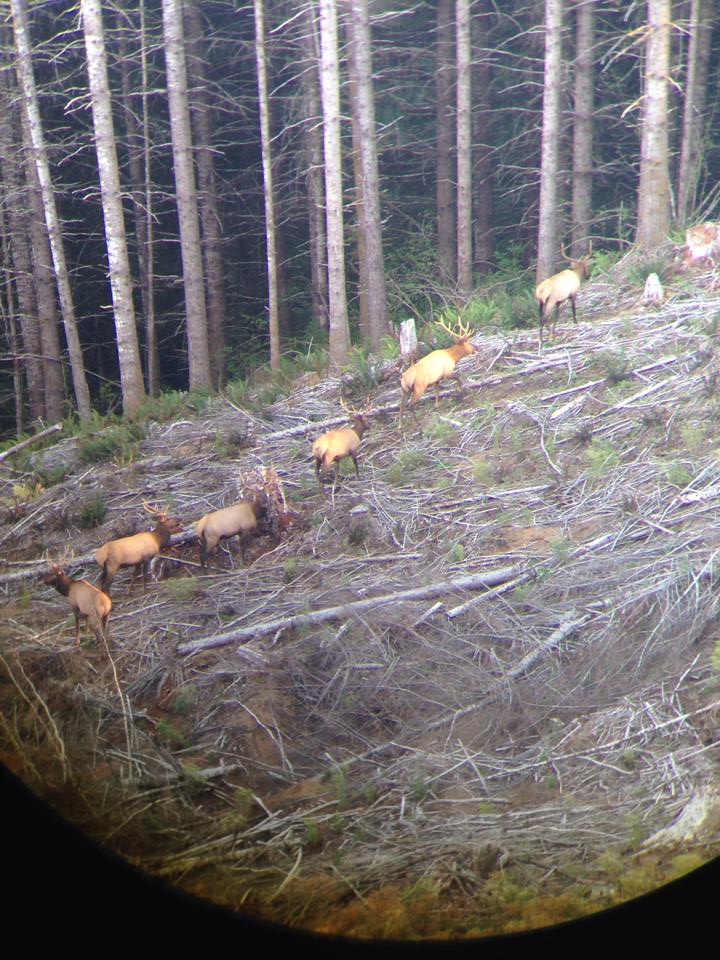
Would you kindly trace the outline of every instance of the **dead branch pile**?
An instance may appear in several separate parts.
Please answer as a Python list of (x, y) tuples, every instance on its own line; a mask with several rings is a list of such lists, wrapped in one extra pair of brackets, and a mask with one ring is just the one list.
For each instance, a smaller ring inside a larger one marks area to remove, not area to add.
[[(67, 652), (71, 642), (54, 598), (33, 592), (33, 610), (44, 612), (40, 625), (17, 602), (19, 582), (9, 579), (72, 542), (76, 559), (85, 561), (95, 544), (138, 521), (143, 498), (170, 505), (187, 523), (229, 502), (239, 469), (247, 480), (241, 494), (262, 493), (270, 507), (273, 540), (260, 538), (246, 567), (228, 551), (204, 577), (189, 542), (176, 540), (170, 577), (147, 593), (118, 601), (110, 631), (119, 643), (118, 669), (128, 709), (133, 776), (140, 782), (179, 782), (172, 747), (158, 739), (145, 711), (160, 704), (214, 778), (252, 790), (258, 813), (243, 830), (222, 830), (148, 865), (169, 877), (185, 877), (207, 863), (228, 863), (281, 911), (299, 880), (333, 873), (325, 859), (302, 853), (308, 819), (322, 827), (339, 814), (363, 839), (343, 843), (343, 872), (359, 895), (395, 877), (426, 876), (461, 865), (468, 890), (483, 879), (468, 866), (481, 849), (496, 850), (493, 862), (539, 862), (538, 878), (578, 855), (585, 861), (666, 827), (718, 772), (718, 579), (720, 467), (715, 428), (720, 400), (714, 326), (720, 299), (701, 287), (648, 309), (635, 296), (609, 310), (611, 285), (600, 278), (582, 290), (578, 326), (567, 324), (539, 356), (535, 331), (482, 337), (482, 363), (462, 367), (464, 396), (444, 387), (438, 415), (420, 405), (421, 426), (401, 437), (397, 428), (398, 384), (383, 383), (372, 398), (376, 417), (363, 443), (361, 478), (343, 475), (331, 500), (319, 497), (313, 474), (309, 439), (340, 417), (338, 380), (306, 387), (263, 410), (241, 410), (219, 399), (203, 420), (156, 426), (131, 464), (86, 469), (21, 506), (13, 504), (9, 481), (0, 481), (6, 509), (0, 539), (9, 559), (0, 582), (13, 616), (0, 639), (2, 650)], [(219, 457), (214, 438), (244, 417), (251, 418), (254, 444)], [(108, 508), (102, 527), (87, 531), (76, 524), (78, 505), (100, 491)], [(107, 669), (82, 678), (84, 693), (111, 705), (117, 697)]]

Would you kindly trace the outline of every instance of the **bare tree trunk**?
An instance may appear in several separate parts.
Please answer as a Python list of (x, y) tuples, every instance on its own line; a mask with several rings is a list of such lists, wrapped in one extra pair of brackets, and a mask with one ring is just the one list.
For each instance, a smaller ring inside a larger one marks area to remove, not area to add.
[(594, 55), (594, 0), (583, 0), (576, 5), (576, 43), (573, 146), (572, 207), (572, 243), (571, 254), (580, 259), (587, 251), (592, 213), (593, 129), (594, 93), (593, 59)]
[(648, 22), (645, 67), (645, 81), (642, 118), (640, 174), (638, 197), (638, 215), (636, 243), (642, 249), (653, 250), (666, 240), (669, 228), (670, 208), (668, 136), (667, 129), (671, 0), (648, 0)]
[(347, 357), (350, 345), (345, 280), (342, 169), (340, 134), (340, 108), (337, 18), (336, 0), (320, 0), (321, 80), (321, 91), (323, 114), (327, 239), (328, 255), (329, 315), (329, 360), (331, 369), (337, 370)]
[[(42, 194), (35, 164), (26, 162), (25, 171), (29, 212), (29, 231), (32, 250), (34, 286), (37, 306), (42, 351), (45, 389), (45, 414), (48, 419), (59, 420), (64, 416), (66, 396), (58, 322), (56, 287), (50, 246), (45, 224)], [(31, 155), (31, 150), (27, 112), (23, 107), (21, 114), (26, 157)]]
[(206, 280), (207, 316), (211, 371), (215, 388), (222, 386), (225, 378), (225, 331), (226, 323), (225, 274), (222, 247), (221, 219), (217, 194), (217, 183), (215, 169), (212, 109), (207, 80), (203, 23), (198, 0), (185, 0), (184, 7), (188, 49), (187, 63), (191, 88), (192, 125), (195, 135), (195, 151), (198, 173), (198, 197)]
[(471, 62), (471, 0), (456, 0), (456, 52), (457, 74), (456, 96), (457, 110), (457, 132), (456, 137), (457, 151), (457, 290), (466, 297), (472, 290), (472, 123), (471, 98), (472, 79)]
[[(37, 306), (33, 282), (33, 273), (28, 232), (27, 200), (25, 186), (21, 181), (17, 160), (21, 151), (18, 132), (12, 121), (13, 112), (4, 70), (0, 78), (2, 83), (0, 109), (0, 167), (4, 189), (4, 204), (9, 230), (9, 251), (11, 256), (22, 340), (22, 358), (27, 384), (31, 419), (36, 420), (45, 417), (44, 380)], [(8, 310), (10, 310), (12, 282), (8, 279)]]
[(131, 415), (136, 413), (145, 396), (132, 293), (132, 286), (127, 246), (109, 86), (100, 0), (81, 0), (80, 6), (84, 33), (96, 149), (102, 202), (121, 385), (124, 413)]
[(75, 397), (80, 417), (87, 420), (91, 415), (90, 397), (86, 379), (82, 350), (77, 328), (68, 270), (65, 258), (60, 225), (45, 144), (32, 66), (30, 39), (27, 21), (26, 0), (11, 0), (11, 4), (17, 56), (16, 66), (19, 85), (24, 99), (27, 112), (29, 133), (33, 154), (32, 161), (35, 165), (41, 188), (45, 222), (50, 244), (71, 367)]
[(712, 32), (712, 4), (707, 0), (691, 0), (689, 52), (682, 125), (682, 137), (677, 194), (677, 218), (680, 225), (685, 226), (691, 218), (695, 208), (697, 184), (699, 179), (702, 138)]
[(162, 0), (164, 44), (176, 191), (185, 297), (190, 389), (212, 387), (210, 364), (204, 280), (190, 123), (181, 4), (181, 0)]
[(454, 151), (455, 145), (454, 98), (455, 60), (454, 0), (438, 0), (436, 22), (436, 66), (435, 83), (437, 108), (436, 113), (437, 144), (436, 155), (436, 199), (438, 254), (438, 264), (442, 279), (451, 282), (457, 278), (456, 248), (455, 165)]
[(136, 113), (130, 74), (130, 57), (121, 20), (131, 15), (129, 2), (125, 12), (118, 14), (118, 42), (120, 55), (119, 62), (126, 135), (130, 188), (133, 204), (133, 219), (136, 243), (140, 293), (145, 332), (145, 358), (147, 391), (152, 397), (160, 393), (160, 375), (154, 319), (154, 306), (152, 292), (152, 263), (151, 256), (152, 246), (148, 238), (152, 236), (151, 212), (152, 192), (148, 198), (145, 191), (146, 177), (144, 171), (145, 162), (150, 163), (146, 137), (147, 109), (147, 62), (144, 0), (140, 0), (139, 11), (139, 53), (142, 78), (141, 90), (143, 115), (142, 124)]
[(360, 264), (360, 284), (367, 298), (367, 313), (369, 337), (372, 349), (379, 350), (382, 338), (389, 330), (383, 250), (375, 116), (372, 83), (371, 38), (367, 0), (349, 0), (351, 37), (350, 58), (356, 93), (354, 100), (358, 138), (359, 183), (360, 204), (358, 212), (363, 254)]
[(323, 145), (318, 68), (319, 58), (319, 46), (317, 32), (317, 16), (314, 0), (305, 7), (305, 28), (303, 32), (302, 47), (306, 67), (302, 73), (305, 121), (303, 126), (305, 173), (307, 196), (310, 251), (311, 294), (312, 312), (320, 328), (325, 329), (328, 325), (327, 276), (327, 250), (324, 211)]
[(487, 36), (488, 24), (493, 13), (487, 0), (483, 0), (475, 5), (477, 12), (473, 20), (473, 49), (479, 51), (476, 55), (478, 61), (473, 69), (473, 84), (476, 91), (474, 107), (475, 143), (473, 147), (474, 241), (474, 266), (479, 273), (486, 273), (493, 269), (495, 258), (494, 200), (493, 191), (493, 173), (491, 157), (491, 135), (492, 113), (490, 98), (491, 67), (489, 59), (482, 53), (488, 46)]
[(15, 430), (17, 437), (23, 432), (24, 420), (23, 401), (24, 403), (22, 368), (20, 360), (20, 346), (18, 338), (16, 318), (17, 313), (12, 282), (10, 276), (10, 267), (9, 232), (3, 216), (0, 209), (0, 221), (2, 232), (2, 247), (5, 278), (6, 301), (4, 305), (0, 302), (0, 308), (5, 322), (6, 334), (12, 358), (13, 378), (13, 391), (15, 410)]
[(265, 12), (263, 0), (254, 0), (256, 49), (262, 156), (264, 187), (267, 273), (270, 346), (270, 364), (272, 369), (278, 369), (280, 360), (280, 337), (278, 303), (278, 274), (271, 148), (270, 119), (265, 38)]
[(554, 272), (557, 243), (557, 187), (560, 131), (560, 111), (562, 39), (561, 35), (563, 6), (562, 0), (545, 0), (545, 58), (539, 213), (538, 248), (536, 278), (538, 283)]

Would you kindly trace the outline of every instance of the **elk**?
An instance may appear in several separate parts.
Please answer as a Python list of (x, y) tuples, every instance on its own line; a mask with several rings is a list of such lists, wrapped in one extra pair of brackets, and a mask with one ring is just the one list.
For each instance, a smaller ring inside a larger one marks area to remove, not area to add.
[(157, 518), (154, 530), (140, 533), (107, 542), (94, 552), (96, 560), (103, 570), (100, 583), (102, 589), (108, 589), (120, 567), (134, 566), (134, 570), (128, 591), (130, 593), (136, 577), (141, 571), (143, 579), (143, 590), (146, 590), (146, 577), (148, 564), (167, 544), (173, 534), (182, 531), (182, 526), (178, 520), (167, 516), (163, 511), (143, 503), (146, 511)]
[(40, 578), (42, 583), (54, 587), (61, 595), (65, 597), (72, 608), (75, 618), (76, 636), (75, 645), (80, 646), (80, 618), (85, 619), (87, 632), (92, 631), (97, 640), (107, 641), (107, 620), (113, 604), (110, 597), (85, 579), (71, 579), (57, 564), (51, 563), (52, 572)]
[(312, 445), (312, 453), (315, 458), (315, 469), (321, 492), (324, 492), (324, 480), (333, 464), (335, 464), (335, 472), (333, 488), (337, 482), (339, 470), (339, 462), (346, 457), (350, 457), (354, 464), (356, 475), (359, 479), (357, 454), (363, 434), (369, 429), (368, 412), (350, 410), (342, 400), (340, 405), (352, 418), (352, 426), (328, 431), (316, 439)]
[(442, 380), (452, 377), (460, 384), (459, 375), (455, 368), (458, 361), (463, 357), (475, 353), (478, 347), (468, 341), (473, 332), (468, 326), (463, 326), (460, 320), (453, 329), (441, 320), (438, 325), (453, 337), (455, 343), (448, 348), (433, 351), (409, 367), (401, 376), (400, 426), (402, 430), (403, 414), (406, 400), (409, 396), (413, 414), (417, 422), (417, 416), (414, 405), (418, 402), (429, 386), (435, 386), (435, 407), (437, 411), (439, 401), (440, 387)]
[(259, 520), (265, 509), (259, 500), (246, 499), (228, 507), (204, 515), (195, 525), (196, 532), (200, 545), (201, 566), (206, 567), (208, 554), (216, 548), (220, 541), (239, 534), (240, 540), (241, 559), (245, 564), (245, 551), (247, 544), (257, 529)]
[(589, 277), (589, 265), (592, 255), (592, 243), (590, 243), (586, 256), (580, 259), (573, 259), (567, 255), (561, 243), (561, 256), (570, 263), (570, 267), (555, 274), (537, 285), (535, 295), (539, 305), (539, 315), (540, 347), (543, 341), (543, 325), (547, 321), (550, 328), (550, 314), (555, 310), (554, 318), (551, 325), (551, 337), (555, 336), (555, 330), (561, 305), (570, 299), (572, 309), (573, 321), (576, 322), (576, 297), (582, 281)]

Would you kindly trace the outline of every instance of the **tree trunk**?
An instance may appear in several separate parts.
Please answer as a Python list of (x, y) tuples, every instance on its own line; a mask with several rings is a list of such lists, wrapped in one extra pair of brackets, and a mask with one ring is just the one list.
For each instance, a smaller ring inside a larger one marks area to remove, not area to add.
[(471, 23), (470, 0), (456, 0), (456, 52), (457, 74), (456, 96), (457, 112), (457, 132), (456, 136), (457, 150), (457, 285), (459, 293), (468, 297), (472, 289), (472, 173), (471, 50)]
[[(18, 131), (12, 119), (14, 113), (4, 70), (0, 74), (1, 89), (0, 116), (0, 168), (2, 176), (5, 209), (16, 296), (12, 298), (13, 306), (17, 306), (22, 342), (22, 353), (14, 351), (15, 358), (22, 356), (27, 385), (31, 419), (36, 420), (45, 417), (44, 382), (41, 343), (29, 240), (28, 206), (25, 185), (21, 180), (17, 160), (20, 150)], [(8, 291), (8, 314), (10, 315), (10, 285)]]
[(301, 41), (303, 54), (307, 67), (302, 73), (302, 83), (304, 106), (303, 138), (304, 142), (305, 181), (307, 194), (312, 315), (321, 329), (326, 329), (328, 325), (327, 276), (327, 249), (324, 212), (323, 143), (318, 69), (319, 57), (319, 46), (317, 34), (317, 17), (314, 3), (308, 3), (305, 9), (305, 27)]
[(545, 0), (545, 58), (540, 181), (538, 247), (536, 278), (539, 283), (554, 272), (557, 243), (557, 189), (561, 109), (560, 105), (562, 56), (562, 0)]
[(265, 17), (264, 0), (254, 0), (256, 51), (263, 174), (264, 184), (266, 252), (267, 272), (270, 349), (270, 364), (272, 369), (278, 369), (280, 360), (280, 336), (278, 302), (278, 277), (273, 176), (271, 149), (270, 118), (265, 37)]
[(225, 275), (222, 245), (222, 222), (218, 201), (214, 154), (213, 117), (207, 79), (205, 33), (198, 0), (185, 0), (184, 7), (188, 49), (187, 64), (191, 89), (192, 125), (195, 136), (195, 151), (198, 173), (198, 198), (206, 281), (208, 338), (213, 386), (221, 387), (225, 379), (225, 332), (226, 322)]
[[(58, 322), (56, 287), (49, 239), (45, 224), (42, 194), (35, 163), (24, 163), (29, 212), (29, 231), (32, 250), (34, 287), (37, 306), (43, 361), (45, 392), (45, 414), (48, 419), (59, 420), (64, 416), (66, 396)], [(21, 114), (25, 155), (31, 156), (31, 147), (27, 112), (23, 107)]]
[(0, 223), (3, 271), (5, 275), (5, 302), (0, 311), (5, 322), (6, 333), (13, 365), (13, 396), (15, 403), (15, 434), (19, 437), (22, 432), (25, 421), (23, 409), (23, 395), (22, 366), (20, 362), (20, 346), (17, 333), (15, 294), (10, 276), (10, 248), (9, 231), (2, 208), (0, 208)]
[(455, 65), (454, 61), (455, 41), (454, 18), (455, 0), (438, 0), (436, 22), (436, 71), (435, 75), (437, 148), (436, 153), (436, 209), (437, 221), (438, 265), (442, 281), (454, 282), (457, 276), (456, 252), (455, 161), (454, 155), (455, 141), (454, 101), (455, 85)]
[(87, 58), (87, 64), (104, 221), (123, 405), (124, 413), (131, 415), (137, 412), (145, 396), (132, 293), (132, 286), (127, 246), (109, 86), (100, 0), (81, 0), (80, 5)]
[(183, 30), (180, 0), (162, 0), (164, 44), (177, 205), (179, 225), (187, 327), (190, 389), (212, 387), (209, 351), (204, 281), (189, 111)]
[(382, 237), (375, 116), (372, 83), (371, 38), (367, 0), (349, 0), (350, 14), (350, 60), (355, 86), (354, 101), (358, 139), (359, 178), (358, 191), (361, 199), (358, 210), (363, 256), (360, 263), (360, 284), (367, 298), (367, 315), (369, 339), (373, 350), (379, 350), (382, 338), (389, 330)]
[(682, 137), (677, 194), (677, 218), (680, 225), (685, 226), (692, 217), (696, 204), (696, 193), (700, 170), (702, 139), (712, 31), (712, 6), (708, 0), (692, 0), (690, 19), (690, 32), (687, 74), (682, 125)]
[(638, 216), (636, 242), (638, 247), (645, 250), (653, 250), (666, 240), (669, 228), (670, 208), (668, 137), (667, 129), (668, 111), (668, 88), (671, 0), (648, 0), (648, 26), (646, 46), (645, 77), (642, 118), (640, 172), (638, 196)]
[(475, 134), (473, 152), (474, 175), (473, 180), (474, 206), (474, 267), (480, 273), (486, 273), (493, 269), (495, 258), (494, 206), (491, 134), (492, 110), (490, 95), (491, 66), (488, 57), (483, 54), (488, 45), (487, 31), (492, 13), (487, 0), (483, 0), (475, 5), (477, 12), (473, 21), (473, 48), (478, 51), (478, 60), (473, 69), (473, 85), (476, 90), (474, 116)]
[(49, 239), (70, 360), (75, 396), (79, 415), (83, 419), (89, 419), (91, 415), (90, 395), (86, 380), (82, 349), (78, 333), (68, 270), (66, 264), (60, 224), (45, 143), (32, 65), (30, 40), (27, 19), (26, 0), (11, 0), (13, 24), (17, 57), (16, 67), (20, 89), (24, 98), (28, 121), (28, 128), (33, 154), (31, 161), (35, 164), (41, 188), (45, 223)]
[(576, 6), (576, 45), (573, 142), (572, 210), (571, 219), (572, 255), (579, 258), (586, 254), (589, 239), (592, 214), (593, 126), (594, 94), (593, 60), (594, 54), (594, 0), (585, 0)]
[(342, 171), (340, 133), (340, 109), (337, 19), (336, 0), (320, 0), (321, 78), (321, 93), (323, 112), (323, 132), (324, 146), (329, 304), (329, 360), (331, 369), (336, 371), (346, 359), (350, 345), (345, 280)]
[(147, 390), (152, 397), (160, 393), (160, 373), (154, 317), (154, 304), (152, 274), (152, 193), (146, 194), (145, 164), (151, 164), (147, 144), (147, 68), (145, 14), (144, 0), (139, 1), (139, 54), (142, 80), (141, 85), (142, 123), (136, 113), (130, 74), (130, 55), (125, 38), (124, 19), (131, 16), (130, 8), (118, 14), (118, 38), (123, 110), (125, 121), (130, 188), (137, 253), (140, 295), (145, 333), (145, 361)]

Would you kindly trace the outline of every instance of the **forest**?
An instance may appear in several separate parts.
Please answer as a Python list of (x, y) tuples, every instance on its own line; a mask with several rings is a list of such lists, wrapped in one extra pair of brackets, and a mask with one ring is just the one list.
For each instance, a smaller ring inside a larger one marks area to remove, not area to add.
[(273, 369), (316, 351), (337, 370), (354, 350), (381, 352), (403, 318), (426, 322), (445, 309), (470, 309), (474, 324), (529, 325), (533, 320), (532, 286), (559, 267), (562, 248), (580, 256), (589, 242), (607, 258), (638, 244), (652, 250), (674, 229), (713, 217), (717, 204), (717, 78), (712, 3), (516, 3), (466, 2), (410, 3), (194, 3), (73, 4), (12, 1), (3, 24), (2, 147), (2, 430), (9, 437), (37, 421), (132, 410), (162, 390), (215, 389), (268, 363)]
[[(720, 334), (717, 5), (711, 0), (518, 0), (251, 0), (10, 0), (2, 6), (0, 90), (0, 765), (84, 836), (156, 880), (239, 917), (317, 936), (317, 943), (488, 939), (587, 919), (702, 873), (720, 851), (720, 513), (718, 338)], [(89, 870), (81, 887), (58, 881), (51, 903), (96, 904), (113, 930), (128, 914)], [(713, 916), (702, 893), (682, 913), (689, 931)], [(31, 829), (21, 836), (20, 864), (48, 858)], [(655, 935), (677, 923), (671, 902), (651, 920)], [(162, 926), (163, 946), (181, 944), (180, 928)]]

